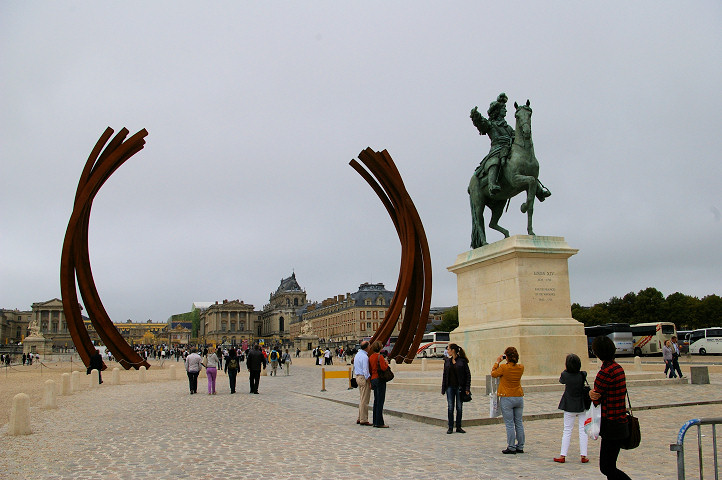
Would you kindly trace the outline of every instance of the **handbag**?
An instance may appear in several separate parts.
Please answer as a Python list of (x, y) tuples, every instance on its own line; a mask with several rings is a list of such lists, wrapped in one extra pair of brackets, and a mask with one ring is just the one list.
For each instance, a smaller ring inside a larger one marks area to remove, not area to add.
[(468, 393), (468, 395), (465, 391), (461, 391), (460, 393), (461, 401), (464, 403), (469, 402), (472, 400), (472, 396), (471, 393)]
[(377, 358), (379, 375), (379, 378), (385, 381), (385, 382), (389, 382), (394, 379), (394, 375), (389, 366), (386, 370), (382, 370), (380, 364), (380, 353)]
[(627, 400), (629, 405), (629, 409), (627, 412), (627, 420), (629, 428), (629, 434), (626, 440), (622, 441), (621, 448), (628, 450), (637, 448), (641, 442), (641, 434), (639, 420), (633, 414), (631, 403), (628, 392), (627, 393)]
[(350, 384), (352, 388), (358, 388), (358, 383), (355, 377), (351, 377)]
[(585, 411), (590, 409), (592, 402), (592, 401), (589, 395), (591, 388), (587, 381), (585, 376), (585, 384), (582, 388), (582, 397)]

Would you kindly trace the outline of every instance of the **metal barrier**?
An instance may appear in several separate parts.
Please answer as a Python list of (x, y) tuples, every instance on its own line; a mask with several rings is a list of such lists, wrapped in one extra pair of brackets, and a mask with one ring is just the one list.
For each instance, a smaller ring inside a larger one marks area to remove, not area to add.
[(716, 427), (717, 424), (722, 424), (722, 417), (711, 417), (709, 418), (693, 419), (686, 422), (681, 428), (678, 435), (676, 443), (670, 445), (670, 451), (677, 451), (677, 468), (678, 480), (685, 480), (684, 443), (685, 434), (689, 428), (696, 425), (697, 427), (699, 466), (699, 479), (703, 480), (703, 467), (702, 440), (701, 425), (712, 425), (713, 443), (713, 452), (715, 480), (719, 480), (718, 473)]

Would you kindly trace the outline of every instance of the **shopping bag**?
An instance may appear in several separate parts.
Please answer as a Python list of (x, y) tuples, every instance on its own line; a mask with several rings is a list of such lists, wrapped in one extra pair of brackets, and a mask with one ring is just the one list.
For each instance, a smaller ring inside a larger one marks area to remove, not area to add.
[(497, 417), (501, 415), (501, 409), (499, 403), (499, 398), (496, 393), (497, 392), (493, 392), (489, 394), (490, 402), (490, 409), (489, 418), (493, 418)]
[(584, 425), (584, 429), (589, 438), (596, 440), (599, 438), (599, 435), (601, 423), (601, 405), (592, 405), (586, 412), (585, 420)]
[(491, 383), (491, 387), (492, 391), (489, 395), (490, 403), (490, 409), (489, 418), (493, 418), (497, 417), (501, 415), (501, 408), (499, 402), (499, 398), (497, 394), (499, 379), (497, 378), (492, 378)]

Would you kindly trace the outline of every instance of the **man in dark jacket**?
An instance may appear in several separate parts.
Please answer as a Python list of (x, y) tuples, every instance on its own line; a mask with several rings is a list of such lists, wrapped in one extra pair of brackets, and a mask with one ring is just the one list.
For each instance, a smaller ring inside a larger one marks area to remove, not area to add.
[(247, 368), (249, 372), (250, 393), (255, 394), (259, 394), (258, 389), (261, 371), (262, 368), (266, 369), (266, 361), (265, 357), (261, 351), (259, 345), (255, 344), (251, 350), (249, 350), (246, 362)]
[(90, 374), (93, 369), (98, 370), (99, 374), (99, 384), (103, 383), (101, 374), (104, 364), (100, 352), (96, 349), (94, 353), (90, 357), (89, 365), (87, 368), (87, 374)]

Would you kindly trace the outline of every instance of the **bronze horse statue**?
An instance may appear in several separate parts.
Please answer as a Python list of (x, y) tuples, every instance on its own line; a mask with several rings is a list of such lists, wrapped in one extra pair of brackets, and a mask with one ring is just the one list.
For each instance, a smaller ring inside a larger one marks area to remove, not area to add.
[(499, 179), (500, 190), (492, 196), (489, 192), (487, 177), (479, 178), (476, 173), (472, 176), (468, 189), (470, 198), (472, 217), (472, 235), (471, 248), (477, 248), (487, 244), (483, 213), (487, 206), (491, 211), (491, 218), (489, 227), (502, 233), (505, 237), (509, 237), (509, 231), (497, 224), (503, 213), (505, 204), (513, 197), (526, 190), (527, 197), (526, 202), (521, 205), (521, 213), (527, 213), (528, 222), (526, 231), (530, 235), (534, 235), (532, 224), (534, 201), (537, 191), (541, 186), (538, 182), (539, 164), (535, 156), (531, 133), (531, 122), (532, 110), (528, 99), (525, 105), (519, 106), (515, 101), (515, 134), (509, 157), (503, 169)]

